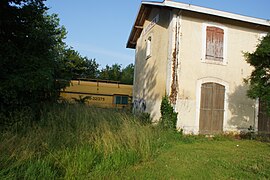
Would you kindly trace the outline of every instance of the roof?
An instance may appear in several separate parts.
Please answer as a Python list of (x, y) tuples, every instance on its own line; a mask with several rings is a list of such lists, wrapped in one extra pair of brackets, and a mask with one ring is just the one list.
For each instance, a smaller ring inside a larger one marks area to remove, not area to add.
[(163, 2), (152, 2), (146, 1), (142, 2), (141, 6), (131, 32), (127, 43), (127, 48), (136, 48), (136, 44), (137, 40), (142, 32), (144, 22), (150, 13), (151, 7), (165, 7), (172, 8), (189, 11), (199, 13), (230, 19), (238, 21), (260, 25), (266, 26), (270, 27), (270, 21), (268, 20), (257, 18), (241, 15), (233, 13), (226, 12), (198, 6), (177, 2), (164, 0)]

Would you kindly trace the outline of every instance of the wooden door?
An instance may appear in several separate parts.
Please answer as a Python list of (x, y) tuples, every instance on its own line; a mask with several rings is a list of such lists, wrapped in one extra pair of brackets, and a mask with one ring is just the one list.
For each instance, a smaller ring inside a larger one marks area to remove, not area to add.
[(259, 101), (259, 107), (258, 124), (258, 130), (260, 134), (268, 134), (269, 136), (270, 132), (270, 117), (267, 113), (266, 110), (267, 112), (267, 105), (270, 105), (269, 104), (268, 102), (268, 104), (267, 103), (263, 101)]
[(219, 84), (210, 82), (212, 83), (206, 83), (202, 84), (201, 89), (201, 96), (200, 111), (199, 130), (201, 134), (208, 134), (221, 133), (223, 130), (224, 110), (225, 91), (225, 87)]

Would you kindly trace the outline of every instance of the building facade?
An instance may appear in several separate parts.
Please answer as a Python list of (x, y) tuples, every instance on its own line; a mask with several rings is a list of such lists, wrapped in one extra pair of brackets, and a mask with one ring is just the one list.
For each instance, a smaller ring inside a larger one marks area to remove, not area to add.
[(247, 86), (243, 81), (251, 74), (252, 68), (245, 60), (244, 52), (253, 52), (260, 39), (270, 31), (270, 24), (268, 21), (206, 8), (170, 1), (162, 2), (142, 2), (141, 6), (132, 30), (126, 47), (136, 49), (135, 66), (135, 73), (133, 91), (133, 98), (135, 110), (138, 109), (150, 113), (152, 118), (157, 122), (160, 117), (160, 104), (163, 96), (168, 95), (178, 115), (177, 127), (184, 130), (185, 133), (202, 133), (206, 134), (244, 130), (251, 126), (258, 129), (258, 103), (250, 99), (246, 96)]

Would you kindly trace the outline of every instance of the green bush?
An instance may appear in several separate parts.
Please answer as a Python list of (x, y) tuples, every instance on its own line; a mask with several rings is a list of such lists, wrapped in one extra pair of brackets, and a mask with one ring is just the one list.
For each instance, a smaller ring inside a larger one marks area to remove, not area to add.
[(166, 96), (165, 95), (162, 99), (160, 110), (161, 112), (161, 116), (160, 123), (163, 128), (168, 129), (172, 129), (176, 130), (177, 116), (179, 114), (175, 112), (172, 106), (169, 101), (168, 97)]

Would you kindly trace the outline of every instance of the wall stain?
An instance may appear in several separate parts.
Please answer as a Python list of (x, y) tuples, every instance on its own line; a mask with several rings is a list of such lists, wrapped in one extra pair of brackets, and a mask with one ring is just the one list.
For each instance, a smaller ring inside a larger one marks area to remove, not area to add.
[(177, 72), (178, 68), (178, 64), (179, 46), (179, 39), (180, 35), (179, 34), (180, 30), (180, 26), (177, 20), (175, 30), (175, 46), (173, 51), (172, 64), (172, 77), (171, 90), (169, 98), (170, 102), (175, 105), (177, 100), (178, 90), (178, 74)]

